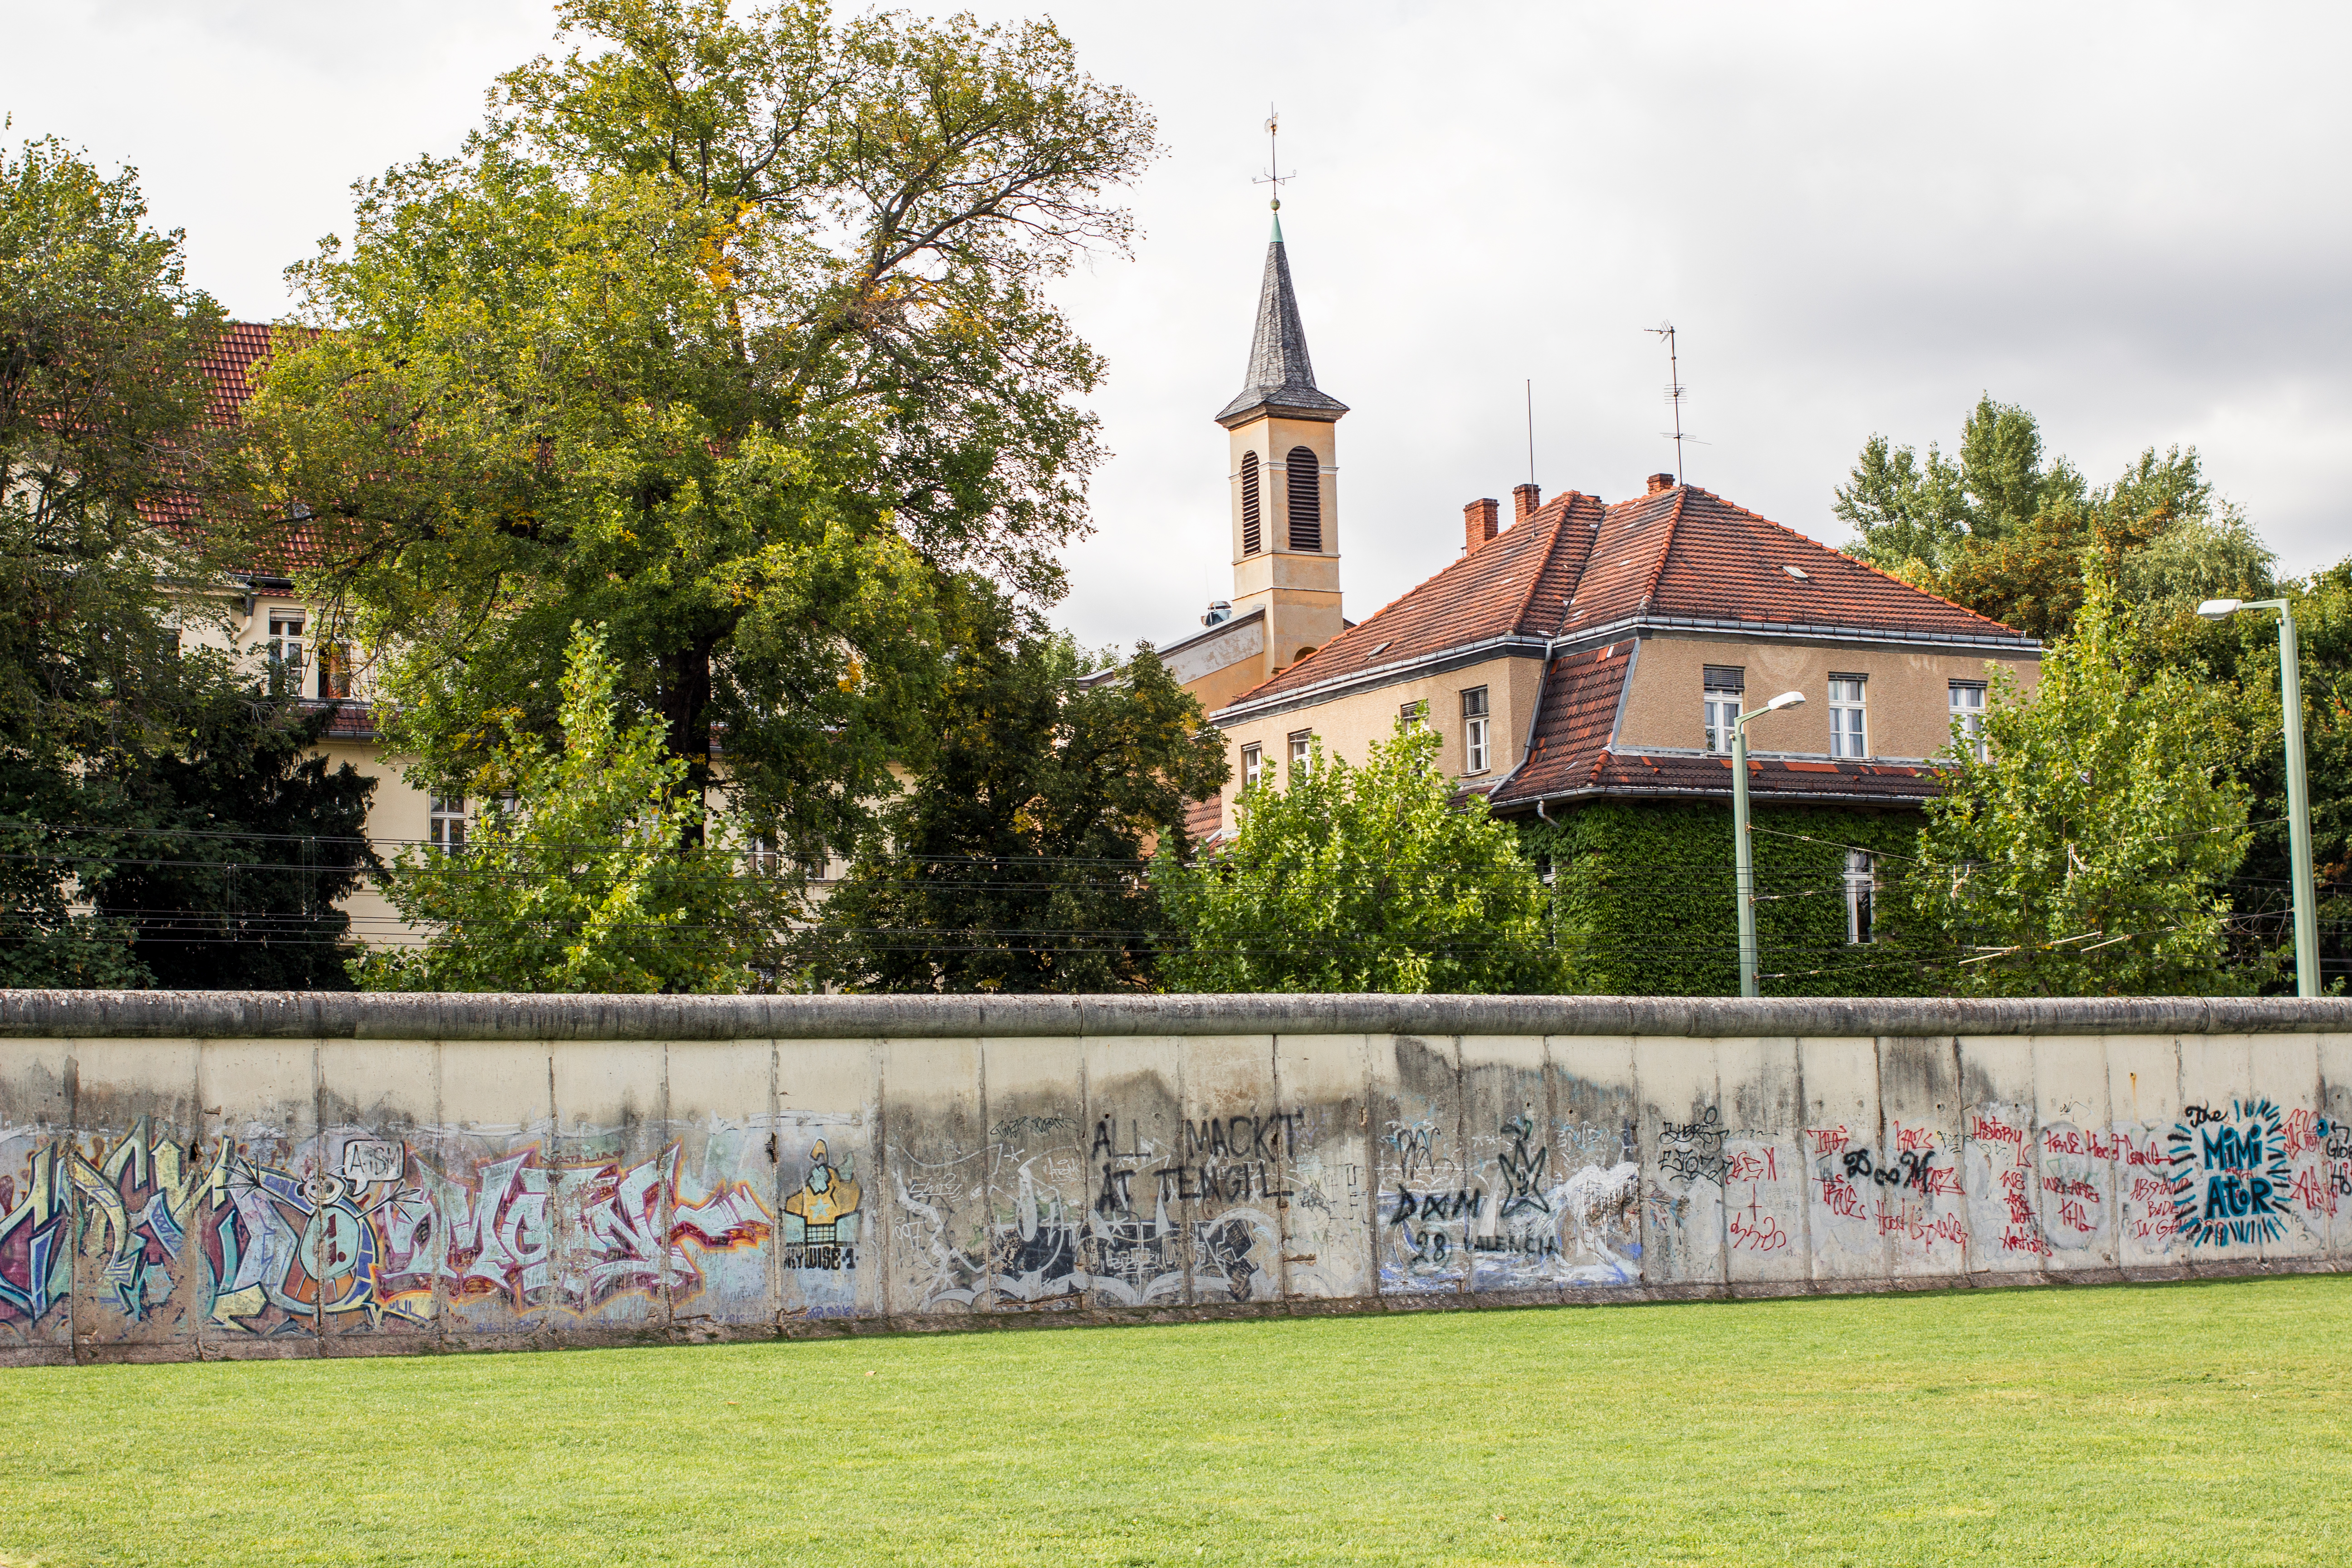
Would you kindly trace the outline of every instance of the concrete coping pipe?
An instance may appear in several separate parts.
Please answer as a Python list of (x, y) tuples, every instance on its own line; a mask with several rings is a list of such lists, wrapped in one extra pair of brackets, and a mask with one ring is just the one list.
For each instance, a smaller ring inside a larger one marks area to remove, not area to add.
[(2139, 997), (1987, 1000), (1888, 998), (1690, 998), (1363, 994), (671, 996), (667, 995), (0, 990), (0, 1038), (350, 1038), (467, 1041), (679, 1040), (1333, 1035), (1769, 1037), (2184, 1035), (2352, 1032), (2352, 999)]

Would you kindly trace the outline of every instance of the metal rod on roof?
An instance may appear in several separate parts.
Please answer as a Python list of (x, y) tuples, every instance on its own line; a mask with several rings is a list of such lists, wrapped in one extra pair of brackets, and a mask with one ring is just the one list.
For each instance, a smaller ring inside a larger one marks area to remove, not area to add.
[(1536, 481), (1536, 471), (1532, 420), (1532, 383), (1530, 378), (1526, 382), (1528, 446), (1529, 465), (1529, 474), (1528, 484), (1533, 485)]

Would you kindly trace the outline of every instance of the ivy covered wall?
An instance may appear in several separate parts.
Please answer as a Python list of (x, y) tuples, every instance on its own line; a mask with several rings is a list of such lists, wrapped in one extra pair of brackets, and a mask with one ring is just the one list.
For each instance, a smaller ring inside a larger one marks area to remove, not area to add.
[[(1570, 808), (1548, 823), (1530, 817), (1520, 823), (1526, 854), (1553, 877), (1555, 939), (1566, 956), (1566, 990), (1590, 994), (1738, 995), (1736, 882), (1730, 803), (1607, 801)], [(1904, 995), (1942, 994), (1937, 973), (1951, 954), (1906, 931), (1895, 895), (1923, 819), (1916, 813), (1759, 805), (1753, 813), (1761, 992), (1765, 995)], [(1845, 876), (1849, 846), (1878, 855), (1873, 942), (1850, 944)]]

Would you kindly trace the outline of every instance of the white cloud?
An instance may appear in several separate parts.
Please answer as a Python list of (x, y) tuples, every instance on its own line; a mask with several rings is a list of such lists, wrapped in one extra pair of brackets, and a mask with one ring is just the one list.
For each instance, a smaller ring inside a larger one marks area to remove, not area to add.
[[(2337, 496), (2349, 443), (2352, 215), (2336, 193), (2352, 108), (2335, 79), (2352, 17), (2322, 5), (1618, 6), (1202, 0), (1180, 9), (1093, 0), (1047, 6), (1096, 76), (1136, 89), (1156, 110), (1171, 153), (1133, 195), (1147, 236), (1133, 264), (1108, 259), (1067, 281), (1061, 297), (1112, 368), (1097, 403), (1115, 457), (1095, 484), (1098, 534), (1071, 551), (1074, 589), (1061, 617), (1090, 642), (1179, 636), (1227, 584), (1224, 441), (1208, 416), (1239, 387), (1265, 229), (1262, 122), (1269, 99), (1282, 107), (1286, 233), (1319, 380), (1356, 409), (1339, 427), (1349, 609), (1360, 616), (1453, 558), (1462, 503), (1525, 478), (1522, 380), (1534, 378), (1540, 482), (1621, 498), (1669, 461), (1664, 354), (1642, 328), (1669, 317), (1681, 327), (1693, 481), (1832, 542), (1831, 492), (1867, 434), (1949, 444), (1979, 390), (2034, 409), (2053, 446), (2101, 479), (2148, 444), (2195, 444), (2294, 571), (2311, 570), (2352, 550)], [(197, 279), (249, 316), (285, 309), (278, 271), (346, 217), (348, 183), (419, 152), (454, 150), (493, 74), (549, 45), (551, 10), (521, 0), (413, 0), (362, 8), (248, 3), (54, 6), (11, 23), (18, 59), (106, 60), (104, 97), (83, 70), (14, 72), (4, 101), (21, 133), (52, 131), (141, 167), (158, 219), (186, 226)]]

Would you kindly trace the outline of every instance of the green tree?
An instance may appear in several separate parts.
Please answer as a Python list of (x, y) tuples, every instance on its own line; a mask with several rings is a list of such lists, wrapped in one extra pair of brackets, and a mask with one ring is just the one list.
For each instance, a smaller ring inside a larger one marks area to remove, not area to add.
[(2242, 744), (2223, 694), (2170, 668), (2150, 668), (2137, 630), (2095, 574), (2073, 630), (2046, 654), (2031, 700), (2003, 673), (1984, 720), (1985, 761), (1957, 746), (1945, 762), (1944, 793), (1930, 804), (1906, 891), (1916, 917), (1950, 941), (1959, 989), (1991, 994), (2199, 994), (2249, 990), (2252, 980), (2230, 963), (2230, 901), (2223, 888), (2249, 845), (2247, 794), (2229, 774)]
[(223, 557), (200, 519), (217, 493), (222, 438), (204, 364), (225, 323), (219, 304), (186, 283), (181, 236), (149, 228), (134, 171), (107, 176), (54, 138), (0, 153), (0, 985), (300, 985), (338, 983), (346, 918), (332, 906), (366, 855), (352, 840), (369, 786), (354, 771), (304, 759), (321, 722), (198, 639), (227, 644)]
[(2063, 636), (2084, 602), (2084, 584), (2094, 566), (2109, 574), (2129, 603), (2159, 616), (2212, 595), (2267, 596), (2272, 559), (2240, 510), (2216, 497), (2194, 448), (2146, 449), (2112, 484), (2094, 488), (2065, 458), (2049, 457), (2033, 415), (1984, 396), (1964, 424), (1957, 462), (1931, 446), (1925, 459), (1875, 434), (1866, 442), (1846, 483), (1837, 488), (1833, 510), (1858, 531), (1853, 553), (1912, 583), (2040, 637)]
[(254, 517), (278, 517), (299, 502), (322, 551), (313, 586), (352, 612), (364, 640), (389, 650), (404, 742), (446, 769), (471, 765), (499, 713), (551, 734), (562, 655), (573, 621), (605, 626), (628, 708), (657, 716), (684, 794), (722, 790), (743, 820), (793, 843), (843, 846), (924, 736), (919, 720), (946, 647), (938, 605), (962, 576), (992, 576), (1036, 602), (1059, 591), (1055, 549), (1085, 528), (1084, 479), (1100, 450), (1081, 403), (1101, 365), (1041, 291), (1079, 253), (1125, 247), (1129, 219), (1101, 197), (1154, 154), (1152, 123), (1129, 95), (1087, 79), (1049, 24), (1001, 27), (875, 13), (835, 25), (818, 0), (786, 0), (737, 20), (719, 0), (568, 0), (558, 16), (577, 47), (501, 77), (489, 119), (455, 159), (417, 161), (361, 185), (354, 241), (294, 270), (313, 338), (286, 337), (251, 416)]
[(1185, 826), (1186, 802), (1213, 795), (1229, 773), (1223, 741), (1146, 644), (1123, 662), (1087, 659), (1067, 636), (1013, 635), (996, 616), (995, 630), (973, 637), (947, 682), (935, 713), (940, 734), (927, 761), (866, 837), (846, 879), (828, 898), (814, 943), (816, 975), (849, 990), (1088, 992), (1156, 989), (1163, 923), (1156, 889), (1144, 874), (1146, 854), (1181, 861), (1194, 851)]
[(666, 751), (657, 721), (623, 722), (617, 699), (618, 672), (601, 633), (575, 627), (560, 693), (561, 745), (551, 744), (513, 717), (502, 716), (467, 790), (490, 801), (460, 847), (408, 847), (385, 872), (383, 890), (403, 920), (429, 932), (422, 946), (380, 946), (352, 964), (352, 976), (366, 990), (653, 993), (771, 989), (780, 981), (775, 936), (788, 910), (768, 879), (747, 873), (757, 850), (740, 853), (719, 836), (687, 832), (698, 805), (679, 788), (688, 764)]
[(1314, 750), (1306, 771), (1280, 789), (1260, 787), (1243, 798), (1235, 840), (1192, 864), (1162, 857), (1152, 871), (1180, 944), (1164, 966), (1171, 989), (1192, 992), (1532, 992), (1556, 989), (1561, 970), (1547, 928), (1547, 894), (1509, 826), (1492, 818), (1479, 795), (1457, 801), (1454, 782), (1438, 767), (1439, 738), (1431, 730), (1402, 728), (1357, 768)]

